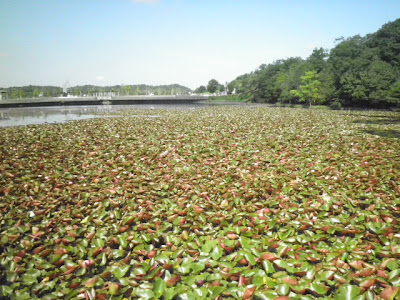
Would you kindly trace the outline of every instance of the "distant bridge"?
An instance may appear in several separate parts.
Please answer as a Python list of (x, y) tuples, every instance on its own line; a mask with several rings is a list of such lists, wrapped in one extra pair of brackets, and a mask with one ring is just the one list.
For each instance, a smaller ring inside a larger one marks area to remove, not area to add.
[(42, 98), (32, 98), (14, 99), (0, 100), (0, 108), (26, 107), (49, 106), (85, 105), (118, 105), (141, 104), (188, 104), (208, 100), (208, 96), (186, 95), (178, 95), (176, 96), (118, 96), (112, 97), (108, 96), (92, 97), (64, 97)]

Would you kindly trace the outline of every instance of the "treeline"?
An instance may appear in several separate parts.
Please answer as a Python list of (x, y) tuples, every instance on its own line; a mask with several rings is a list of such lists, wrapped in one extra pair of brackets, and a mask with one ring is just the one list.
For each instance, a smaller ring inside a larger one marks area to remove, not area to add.
[(26, 98), (49, 97), (57, 97), (61, 95), (62, 93), (62, 89), (61, 87), (51, 86), (36, 86), (30, 85), (28, 86), (17, 87), (13, 87), (2, 89), (7, 91), (8, 97), (8, 98), (15, 99)]
[(194, 92), (197, 94), (201, 94), (208, 93), (212, 94), (225, 92), (226, 88), (227, 87), (222, 84), (220, 84), (216, 79), (212, 79), (208, 82), (207, 86), (201, 85), (200, 87), (196, 88)]
[(387, 23), (375, 33), (362, 37), (358, 35), (347, 38), (340, 38), (336, 40), (336, 46), (329, 51), (322, 48), (315, 49), (307, 59), (297, 57), (278, 60), (270, 64), (263, 64), (255, 71), (240, 76), (228, 84), (227, 88), (228, 94), (233, 92), (253, 102), (292, 104), (296, 103), (321, 104), (327, 104), (339, 109), (342, 105), (350, 106), (384, 108), (400, 106), (400, 18), (395, 21)]
[(94, 95), (100, 93), (105, 93), (110, 92), (118, 94), (122, 96), (127, 95), (183, 95), (191, 93), (191, 89), (184, 86), (178, 84), (162, 85), (153, 86), (151, 85), (141, 84), (139, 85), (118, 85), (101, 87), (92, 85), (76, 86), (69, 89), (70, 92), (75, 95)]
[(191, 89), (178, 84), (164, 85), (153, 86), (151, 85), (139, 84), (141, 85), (124, 85), (104, 86), (86, 85), (70, 87), (67, 88), (67, 93), (63, 93), (63, 88), (54, 86), (34, 86), (32, 85), (20, 87), (12, 87), (4, 89), (8, 92), (8, 97), (12, 99), (27, 98), (55, 97), (71, 95), (78, 96), (94, 96), (99, 94), (110, 93), (122, 96), (137, 95), (183, 95), (191, 93)]

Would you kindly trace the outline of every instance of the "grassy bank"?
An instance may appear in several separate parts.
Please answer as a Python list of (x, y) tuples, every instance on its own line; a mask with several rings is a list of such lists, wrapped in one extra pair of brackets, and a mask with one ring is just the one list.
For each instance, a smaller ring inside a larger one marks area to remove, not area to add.
[(243, 98), (242, 96), (236, 95), (229, 95), (227, 96), (213, 96), (209, 97), (209, 101), (213, 101), (228, 102), (240, 102), (244, 103), (247, 102), (247, 99)]
[(262, 107), (215, 107), (196, 110), (175, 111), (139, 110), (123, 112), (121, 117), (79, 121), (64, 124), (0, 128), (0, 299), (121, 299), (125, 298), (144, 299), (275, 299), (280, 296), (295, 299), (373, 299), (378, 296), (387, 300), (399, 295), (400, 275), (400, 201), (399, 112), (352, 112)]

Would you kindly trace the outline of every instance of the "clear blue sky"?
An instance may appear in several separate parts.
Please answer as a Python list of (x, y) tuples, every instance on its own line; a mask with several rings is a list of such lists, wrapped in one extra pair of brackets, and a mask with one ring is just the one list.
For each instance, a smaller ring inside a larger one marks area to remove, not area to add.
[(293, 56), (308, 57), (315, 47), (333, 48), (335, 38), (352, 36), (358, 34), (363, 35), (374, 32), (384, 24), (400, 17), (400, 0), (394, 0), (197, 0), (0, 0), (0, 87), (28, 85), (51, 85), (62, 86), (67, 79), (71, 86), (86, 84), (111, 85), (116, 84), (163, 84), (178, 83), (194, 89), (214, 78), (223, 83), (253, 70), (262, 64)]

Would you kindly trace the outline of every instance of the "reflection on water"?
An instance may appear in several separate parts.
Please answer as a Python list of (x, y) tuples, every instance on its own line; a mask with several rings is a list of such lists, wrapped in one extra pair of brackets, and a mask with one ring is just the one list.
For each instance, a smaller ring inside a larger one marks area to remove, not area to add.
[(120, 110), (133, 109), (176, 109), (180, 110), (187, 109), (194, 109), (212, 105), (213, 104), (197, 103), (191, 103), (189, 104), (148, 104), (126, 105), (100, 105), (78, 106), (64, 106), (42, 107), (32, 107), (8, 108), (0, 109), (0, 127), (5, 127), (25, 125), (49, 123), (60, 123), (74, 120), (78, 120), (102, 117), (102, 114), (113, 112)]
[(53, 123), (58, 123), (89, 118), (98, 117), (89, 113), (98, 112), (98, 110), (93, 110), (94, 108), (90, 109), (86, 107), (39, 107), (35, 108), (16, 108), (0, 109), (0, 127), (4, 127), (24, 125), (34, 124)]

